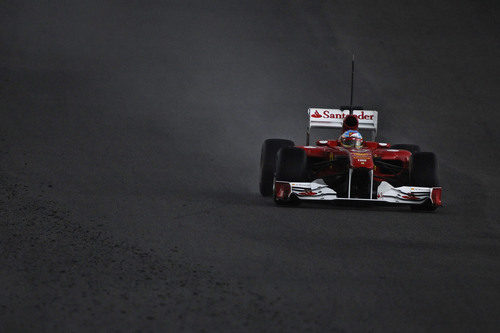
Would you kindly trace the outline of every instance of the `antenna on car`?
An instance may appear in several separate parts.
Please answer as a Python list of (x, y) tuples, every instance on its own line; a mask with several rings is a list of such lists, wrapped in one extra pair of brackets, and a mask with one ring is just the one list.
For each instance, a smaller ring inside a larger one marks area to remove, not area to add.
[(354, 75), (354, 52), (352, 55), (352, 63), (351, 80), (351, 90), (350, 99), (349, 114), (352, 115), (353, 113), (353, 93)]

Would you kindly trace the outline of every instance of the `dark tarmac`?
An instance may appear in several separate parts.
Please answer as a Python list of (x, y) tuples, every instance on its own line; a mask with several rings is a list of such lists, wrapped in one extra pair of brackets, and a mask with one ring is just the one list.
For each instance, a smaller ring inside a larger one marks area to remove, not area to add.
[[(229, 331), (498, 331), (500, 327), (500, 248), (498, 152), (500, 148), (498, 4), (493, 1), (253, 1), (249, 2), (225, 1), (91, 1), (67, 3), (8, 1), (0, 3), (0, 108), (0, 331)], [(265, 138), (280, 137), (304, 144), (307, 107), (348, 104), (351, 53), (356, 53), (355, 103), (379, 109), (379, 138), (394, 143), (414, 143), (438, 155), (445, 207), (433, 213), (413, 212), (405, 207), (356, 207), (309, 204), (285, 209), (258, 194), (260, 146)]]

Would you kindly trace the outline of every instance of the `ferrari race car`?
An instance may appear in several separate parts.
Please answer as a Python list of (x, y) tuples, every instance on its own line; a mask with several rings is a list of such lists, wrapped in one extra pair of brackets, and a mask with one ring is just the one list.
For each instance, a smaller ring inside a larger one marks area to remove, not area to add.
[[(438, 186), (436, 155), (430, 152), (420, 152), (419, 146), (411, 144), (398, 144), (394, 145), (375, 141), (378, 115), (376, 111), (340, 107), (336, 109), (312, 108), (308, 109), (309, 125), (307, 129), (306, 146), (295, 146), (293, 141), (281, 139), (268, 139), (263, 143), (261, 152), (260, 193), (264, 196), (272, 196), (278, 205), (297, 204), (303, 201), (346, 201), (371, 202), (408, 205), (415, 210), (433, 210), (442, 205), (441, 198), (442, 188)], [(315, 145), (309, 145), (310, 133), (313, 128), (341, 129), (341, 136), (336, 140), (318, 140)], [(371, 132), (373, 141), (363, 140), (359, 131)]]

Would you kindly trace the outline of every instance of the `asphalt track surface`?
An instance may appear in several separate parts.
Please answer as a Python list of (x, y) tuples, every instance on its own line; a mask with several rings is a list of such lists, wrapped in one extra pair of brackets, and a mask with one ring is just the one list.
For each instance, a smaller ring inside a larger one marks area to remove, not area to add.
[[(71, 3), (2, 1), (0, 39), (0, 331), (438, 331), (498, 331), (500, 324), (499, 134), (499, 81), (498, 7), (494, 1), (355, 1), (149, 1), (76, 1)], [(438, 155), (445, 207), (433, 213), (415, 213), (404, 207), (342, 207), (312, 204), (282, 209), (258, 194), (258, 167), (261, 141), (271, 137), (288, 138), (304, 144), (306, 108), (348, 103), (351, 53), (356, 52), (355, 103), (376, 107), (380, 112), (380, 135), (393, 143), (416, 143)]]

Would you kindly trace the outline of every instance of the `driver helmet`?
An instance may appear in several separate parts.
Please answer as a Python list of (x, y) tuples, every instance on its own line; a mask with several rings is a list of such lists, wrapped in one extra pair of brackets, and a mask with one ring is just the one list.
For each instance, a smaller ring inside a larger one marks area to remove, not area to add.
[(363, 143), (363, 139), (361, 135), (358, 131), (354, 130), (349, 130), (345, 132), (339, 137), (339, 141), (342, 146), (346, 148), (361, 148), (361, 147)]

